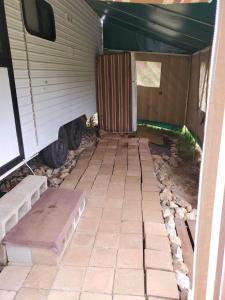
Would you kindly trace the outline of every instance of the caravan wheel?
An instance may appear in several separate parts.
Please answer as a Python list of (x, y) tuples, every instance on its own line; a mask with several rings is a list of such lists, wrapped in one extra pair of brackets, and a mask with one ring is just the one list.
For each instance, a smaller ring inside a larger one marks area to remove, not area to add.
[(80, 145), (82, 137), (82, 131), (83, 127), (82, 122), (80, 119), (77, 119), (68, 124), (66, 128), (68, 136), (69, 149), (73, 150), (77, 149)]
[(43, 159), (45, 164), (52, 168), (58, 168), (64, 164), (66, 160), (68, 153), (68, 139), (66, 129), (65, 131), (64, 127), (62, 127), (59, 129), (58, 140), (53, 143), (43, 150)]

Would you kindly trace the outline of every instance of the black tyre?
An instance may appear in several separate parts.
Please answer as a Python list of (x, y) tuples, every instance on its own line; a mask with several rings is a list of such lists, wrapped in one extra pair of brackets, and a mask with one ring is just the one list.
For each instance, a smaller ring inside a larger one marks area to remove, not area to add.
[(73, 150), (77, 149), (80, 145), (82, 137), (83, 125), (81, 120), (79, 119), (77, 119), (68, 124), (66, 127), (68, 138), (69, 149), (72, 150)]
[(43, 150), (42, 154), (43, 158), (45, 164), (52, 168), (58, 168), (62, 166), (65, 162), (68, 154), (68, 139), (66, 130), (62, 127), (59, 129), (58, 140), (53, 143)]
[(82, 128), (82, 132), (85, 132), (86, 128), (86, 124), (87, 120), (86, 116), (84, 116), (80, 117), (80, 119)]

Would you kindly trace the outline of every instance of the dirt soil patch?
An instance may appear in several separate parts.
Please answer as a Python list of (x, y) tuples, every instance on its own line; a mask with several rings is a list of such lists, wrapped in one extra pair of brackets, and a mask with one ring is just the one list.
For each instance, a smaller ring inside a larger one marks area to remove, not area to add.
[(193, 208), (197, 208), (197, 200), (199, 180), (200, 166), (200, 153), (194, 148), (193, 141), (189, 138), (185, 137), (179, 133), (176, 133), (165, 130), (152, 128), (143, 125), (138, 127), (137, 136), (142, 137), (149, 138), (150, 144), (150, 149), (153, 156), (157, 157), (161, 157), (165, 162), (169, 162), (170, 183), (174, 186), (174, 190), (187, 201), (191, 204)]

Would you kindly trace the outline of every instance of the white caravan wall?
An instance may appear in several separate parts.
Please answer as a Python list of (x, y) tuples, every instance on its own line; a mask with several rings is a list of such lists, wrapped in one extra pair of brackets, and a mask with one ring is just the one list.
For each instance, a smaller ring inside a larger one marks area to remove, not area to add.
[(20, 155), (19, 150), (17, 138), (16, 128), (13, 108), (12, 104), (12, 100), (9, 80), (8, 69), (0, 67), (0, 97), (1, 101), (0, 118), (0, 134), (1, 138), (0, 155), (0, 168), (15, 158)]
[(29, 64), (31, 72), (31, 81), (33, 89), (33, 97), (38, 136), (39, 148), (43, 148), (53, 141), (57, 139), (58, 129), (61, 125), (66, 123), (84, 114), (89, 117), (96, 112), (95, 68), (96, 64), (96, 55), (100, 52), (102, 41), (102, 31), (100, 19), (90, 8), (84, 0), (52, 0), (48, 3), (51, 3), (54, 11), (56, 26), (56, 42), (47, 41), (27, 34)]
[[(84, 114), (88, 117), (96, 112), (95, 66), (96, 62), (96, 57), (102, 49), (102, 29), (100, 19), (91, 9), (84, 0), (51, 0), (47, 1), (53, 6), (56, 25), (56, 41), (52, 42), (31, 35), (25, 31), (25, 37), (22, 28), (20, 0), (5, 0), (10, 40), (17, 91), (24, 143), (25, 153), (26, 158), (30, 157), (57, 139), (58, 131), (59, 127)], [(30, 81), (28, 75), (28, 64), (30, 72)], [(26, 42), (27, 52), (25, 50), (24, 37)], [(35, 134), (35, 125), (36, 128), (37, 140)]]
[(23, 30), (21, 15), (20, 0), (4, 0), (5, 6), (8, 29), (9, 36), (12, 56), (15, 79), (16, 87), (19, 109), (22, 131), (25, 154), (26, 158), (30, 157), (37, 152), (37, 146), (35, 136), (35, 130), (33, 117), (29, 83), (28, 70), (26, 55), (26, 49)]

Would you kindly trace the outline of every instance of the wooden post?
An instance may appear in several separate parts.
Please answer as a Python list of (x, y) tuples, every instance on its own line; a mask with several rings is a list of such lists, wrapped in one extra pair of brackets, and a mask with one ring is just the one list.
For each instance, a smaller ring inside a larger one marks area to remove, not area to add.
[(214, 299), (225, 299), (225, 276), (224, 278), (225, 272), (225, 257), (224, 253), (225, 249), (225, 193), (224, 191), (224, 196), (223, 207), (221, 225), (219, 235), (220, 235), (219, 240), (220, 238), (218, 255), (217, 264), (216, 277), (215, 284), (214, 295)]
[(220, 259), (219, 254), (221, 245), (220, 240), (220, 236), (223, 212), (224, 191), (225, 183), (225, 56), (224, 52), (225, 46), (225, 0), (218, 1), (217, 17), (214, 41), (212, 55), (212, 61), (210, 73), (208, 101), (208, 105), (203, 152), (203, 158), (201, 170), (198, 205), (198, 213), (195, 256), (194, 261), (193, 300), (216, 300), (221, 298), (215, 298), (216, 280), (218, 272), (218, 264)]

